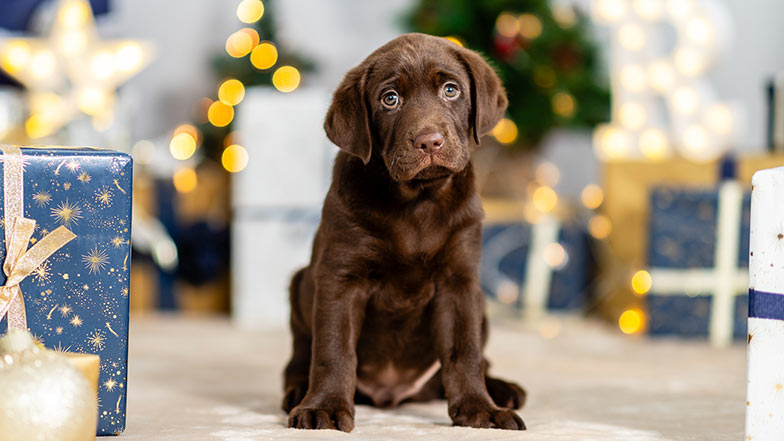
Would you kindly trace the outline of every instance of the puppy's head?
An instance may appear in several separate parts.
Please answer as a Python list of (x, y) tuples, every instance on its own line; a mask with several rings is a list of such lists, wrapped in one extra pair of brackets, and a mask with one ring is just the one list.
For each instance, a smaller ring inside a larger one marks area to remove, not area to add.
[(507, 105), (505, 92), (495, 72), (478, 54), (441, 38), (420, 34), (408, 34), (391, 41), (374, 52), (358, 66), (348, 72), (335, 92), (324, 126), (329, 139), (343, 150), (367, 163), (375, 156), (382, 158), (391, 177), (398, 182), (439, 179), (462, 171), (470, 160), (470, 138), (478, 144), (480, 137), (489, 132), (502, 117)]

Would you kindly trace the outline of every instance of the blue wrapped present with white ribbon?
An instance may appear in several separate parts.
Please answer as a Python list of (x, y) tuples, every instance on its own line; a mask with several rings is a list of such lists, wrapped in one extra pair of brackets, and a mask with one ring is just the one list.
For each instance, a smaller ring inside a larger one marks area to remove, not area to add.
[(713, 345), (724, 346), (734, 339), (743, 339), (746, 334), (746, 325), (749, 243), (749, 196), (739, 182), (725, 179), (716, 190), (657, 188), (651, 194), (651, 207), (649, 255), (649, 269), (653, 282), (647, 297), (649, 316), (649, 332), (653, 335), (676, 335), (686, 337), (709, 337)]
[(535, 225), (522, 221), (486, 222), (484, 226), (481, 272), (482, 286), (489, 298), (511, 306), (524, 312), (527, 317), (539, 317), (552, 310), (571, 311), (580, 310), (587, 304), (592, 263), (589, 247), (589, 239), (584, 230), (572, 223), (564, 223), (552, 216), (546, 214)]

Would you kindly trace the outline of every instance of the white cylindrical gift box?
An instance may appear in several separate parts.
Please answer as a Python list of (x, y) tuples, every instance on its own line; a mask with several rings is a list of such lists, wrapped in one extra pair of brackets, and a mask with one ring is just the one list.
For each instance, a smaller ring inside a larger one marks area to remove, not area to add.
[(750, 261), (750, 288), (748, 330), (747, 374), (748, 380), (746, 426), (746, 440), (761, 441), (779, 441), (784, 439), (784, 167), (756, 172), (753, 178), (751, 216)]

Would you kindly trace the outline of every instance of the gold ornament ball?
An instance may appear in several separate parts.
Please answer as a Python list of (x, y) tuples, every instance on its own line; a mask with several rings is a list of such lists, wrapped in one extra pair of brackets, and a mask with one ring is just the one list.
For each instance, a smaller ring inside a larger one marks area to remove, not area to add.
[(64, 356), (36, 346), (31, 335), (25, 331), (13, 331), (0, 340), (0, 389), (2, 396), (0, 403), (0, 441), (81, 441), (94, 440), (97, 426), (97, 399), (83, 375), (68, 363)]

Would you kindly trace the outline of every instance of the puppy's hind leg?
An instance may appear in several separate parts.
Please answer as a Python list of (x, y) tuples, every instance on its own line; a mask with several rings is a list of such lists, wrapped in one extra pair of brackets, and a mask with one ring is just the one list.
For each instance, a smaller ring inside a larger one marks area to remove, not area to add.
[(520, 386), (512, 382), (508, 382), (498, 378), (494, 378), (486, 375), (485, 381), (488, 392), (496, 405), (504, 408), (519, 409), (525, 405), (527, 395), (525, 390)]
[(303, 268), (293, 276), (290, 288), (291, 314), (290, 326), (293, 336), (293, 352), (290, 360), (284, 372), (284, 397), (281, 408), (288, 413), (301, 402), (307, 391), (309, 383), (309, 374), (311, 358), (311, 350), (312, 340), (305, 324), (300, 309), (303, 286), (303, 278), (307, 268)]

